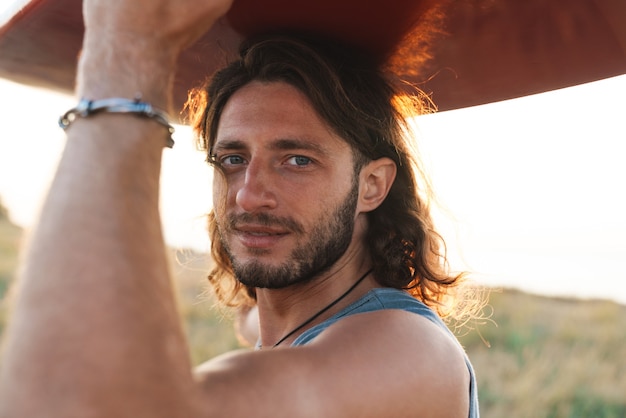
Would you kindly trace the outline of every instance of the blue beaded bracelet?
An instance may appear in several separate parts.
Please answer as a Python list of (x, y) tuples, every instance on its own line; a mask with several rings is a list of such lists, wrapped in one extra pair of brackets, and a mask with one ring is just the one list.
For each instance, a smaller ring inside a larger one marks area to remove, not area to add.
[(99, 113), (123, 113), (132, 114), (153, 120), (167, 128), (169, 135), (166, 144), (167, 147), (172, 148), (174, 144), (172, 137), (175, 129), (168, 121), (167, 113), (152, 107), (149, 103), (143, 102), (139, 99), (111, 98), (106, 99), (96, 100), (81, 99), (76, 107), (69, 110), (60, 117), (58, 122), (60, 127), (65, 130), (79, 117), (87, 117)]

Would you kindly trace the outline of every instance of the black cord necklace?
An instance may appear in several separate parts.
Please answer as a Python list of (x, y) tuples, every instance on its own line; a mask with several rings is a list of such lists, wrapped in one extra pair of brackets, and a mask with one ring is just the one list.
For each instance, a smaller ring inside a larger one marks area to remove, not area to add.
[(347, 296), (374, 270), (372, 268), (365, 273), (346, 291), (340, 296), (329, 304), (316, 313), (294, 329), (288, 333), (272, 346), (272, 349), (276, 347), (298, 331), (313, 321), (325, 312), (327, 311)]

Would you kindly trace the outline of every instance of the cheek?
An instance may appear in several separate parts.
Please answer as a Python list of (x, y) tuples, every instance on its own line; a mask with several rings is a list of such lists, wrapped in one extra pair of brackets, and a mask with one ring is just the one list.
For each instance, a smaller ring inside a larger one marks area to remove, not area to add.
[(345, 204), (347, 199), (353, 198), (352, 193), (355, 192), (352, 183), (342, 184), (333, 183), (324, 183), (319, 187), (304, 189), (295, 190), (289, 194), (293, 204), (299, 208), (301, 213), (307, 213), (310, 219), (324, 219), (330, 216), (339, 207)]
[(213, 172), (212, 188), (213, 198), (216, 203), (221, 200), (225, 200), (228, 202), (235, 198), (237, 192), (242, 186), (243, 188), (244, 178), (243, 173), (226, 175), (223, 172), (216, 168)]

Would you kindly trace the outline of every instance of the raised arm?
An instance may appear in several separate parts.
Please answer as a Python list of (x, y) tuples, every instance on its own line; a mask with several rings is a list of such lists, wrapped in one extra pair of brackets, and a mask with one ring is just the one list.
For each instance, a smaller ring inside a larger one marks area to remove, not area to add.
[[(77, 120), (67, 129), (67, 144), (38, 223), (29, 241), (19, 281), (19, 293), (4, 345), (0, 376), (0, 417), (159, 417), (189, 417), (194, 392), (189, 360), (172, 293), (158, 210), (158, 196), (161, 154), (169, 132), (153, 120), (122, 114), (99, 114)], [(77, 97), (88, 99), (123, 98), (132, 99), (139, 93), (143, 101), (165, 110), (169, 109), (175, 61), (180, 51), (210, 27), (229, 7), (229, 0), (114, 0), (84, 0), (86, 32), (78, 70)]]
[[(0, 363), (0, 418), (46, 417), (57, 418), (245, 417), (256, 416), (289, 417), (460, 417), (468, 414), (470, 374), (461, 347), (444, 329), (418, 314), (391, 309), (352, 315), (333, 324), (307, 345), (298, 347), (242, 351), (212, 359), (193, 375), (172, 293), (158, 213), (160, 159), (169, 131), (154, 120), (123, 114), (103, 113), (75, 120), (68, 129), (67, 145), (38, 224), (31, 237), (20, 277), (20, 289)], [(137, 94), (157, 108), (168, 109), (175, 62), (180, 50), (203, 32), (229, 7), (228, 0), (84, 0), (86, 34), (79, 66), (77, 97), (95, 100), (111, 98), (133, 99)], [(305, 310), (315, 311), (346, 290), (344, 285), (366, 264), (356, 243), (327, 278), (265, 295), (265, 311), (258, 311), (267, 328), (287, 326), (287, 309), (306, 318)], [(317, 157), (323, 180), (332, 174), (350, 172), (348, 151), (322, 126), (310, 115), (292, 120), (284, 130), (276, 121), (293, 109), (280, 109), (240, 121), (231, 114), (232, 126), (245, 126), (248, 138), (257, 138), (256, 132), (278, 132), (281, 139), (314, 128), (327, 150)], [(361, 220), (388, 189), (385, 158), (366, 164), (359, 175), (357, 217)], [(378, 284), (371, 278), (354, 297), (345, 304), (356, 302)], [(254, 152), (264, 161), (275, 149), (262, 147)], [(325, 182), (314, 189), (331, 202)], [(246, 193), (257, 193), (259, 181), (251, 181)], [(255, 163), (256, 174), (275, 165)], [(248, 235), (267, 235), (252, 228)], [(309, 108), (298, 101), (298, 113)], [(246, 142), (235, 135), (231, 143)], [(279, 140), (280, 144), (307, 141)], [(355, 225), (364, 229), (364, 219)], [(271, 128), (263, 123), (268, 115)]]

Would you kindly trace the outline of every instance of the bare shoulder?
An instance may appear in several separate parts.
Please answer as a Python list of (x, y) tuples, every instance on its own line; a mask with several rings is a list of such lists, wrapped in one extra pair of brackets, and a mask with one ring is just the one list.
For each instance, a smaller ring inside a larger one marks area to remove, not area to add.
[[(300, 347), (237, 353), (219, 358), (207, 364), (201, 372), (200, 379), (206, 389), (204, 394), (207, 416), (218, 416), (227, 412), (229, 416), (279, 416), (302, 417), (308, 416), (341, 417), (349, 416), (370, 417), (467, 417), (469, 406), (469, 374), (462, 349), (450, 335), (429, 320), (412, 313), (396, 310), (390, 310), (354, 315), (340, 320), (307, 345)], [(228, 409), (214, 409), (216, 405), (229, 405)], [(233, 387), (239, 388), (235, 393)]]
[(413, 416), (419, 410), (419, 417), (451, 417), (466, 416), (469, 409), (469, 393), (470, 377), (463, 349), (452, 335), (425, 317), (413, 313), (393, 309), (353, 315), (338, 322), (321, 335), (312, 344), (327, 347), (335, 346), (345, 353), (339, 356), (359, 353), (358, 367), (371, 373), (371, 378), (377, 380), (380, 387), (385, 386), (403, 397), (395, 404), (400, 408), (407, 408), (405, 415), (400, 411), (394, 416)]

